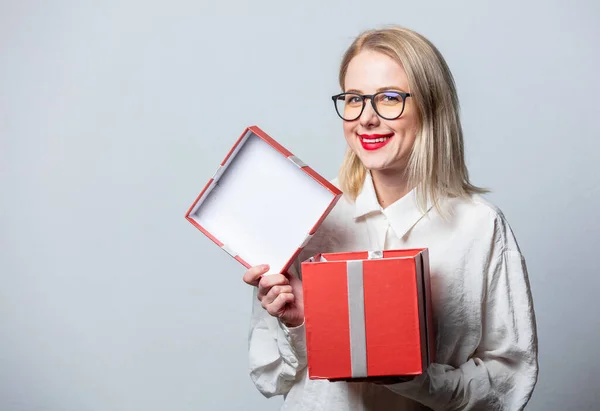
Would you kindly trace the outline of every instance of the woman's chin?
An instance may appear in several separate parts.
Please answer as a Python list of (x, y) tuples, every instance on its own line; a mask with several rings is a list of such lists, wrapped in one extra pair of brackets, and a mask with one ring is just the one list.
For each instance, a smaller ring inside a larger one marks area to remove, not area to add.
[(362, 161), (363, 166), (368, 170), (371, 171), (385, 171), (389, 169), (390, 169), (389, 165), (384, 162), (378, 161)]

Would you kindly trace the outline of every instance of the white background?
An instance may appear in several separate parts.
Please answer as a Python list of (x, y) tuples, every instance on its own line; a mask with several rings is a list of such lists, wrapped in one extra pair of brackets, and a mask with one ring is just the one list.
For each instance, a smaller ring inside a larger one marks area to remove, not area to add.
[[(593, 410), (600, 401), (598, 388), (600, 328), (598, 311), (600, 224), (600, 177), (597, 168), (600, 146), (600, 46), (600, 3), (591, 1), (312, 1), (182, 1), (126, 0), (82, 1), (0, 0), (0, 409), (4, 411), (238, 410), (276, 410), (282, 399), (264, 400), (248, 378), (246, 345), (252, 292), (241, 280), (244, 269), (184, 219), (186, 211), (244, 128), (255, 123), (327, 178), (336, 174), (346, 144), (329, 95), (338, 92), (337, 69), (343, 51), (361, 30), (396, 23), (422, 32), (441, 49), (455, 75), (462, 105), (468, 162), (474, 183), (494, 189), (489, 198), (501, 207), (513, 227), (528, 262), (539, 328), (540, 378), (528, 410)], [(269, 201), (258, 192), (247, 201)]]

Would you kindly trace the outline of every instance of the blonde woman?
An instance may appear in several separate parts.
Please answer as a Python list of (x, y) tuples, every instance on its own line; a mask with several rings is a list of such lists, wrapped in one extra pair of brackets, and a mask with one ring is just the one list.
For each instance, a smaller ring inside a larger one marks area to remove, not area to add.
[[(251, 377), (259, 391), (266, 396), (285, 395), (283, 410), (519, 410), (525, 407), (535, 386), (538, 372), (536, 325), (525, 261), (512, 231), (501, 211), (481, 196), (484, 191), (470, 183), (465, 163), (457, 94), (451, 73), (439, 51), (423, 36), (402, 27), (364, 32), (351, 44), (342, 61), (339, 76), (342, 93), (333, 96), (336, 111), (341, 119), (348, 150), (338, 178), (334, 181), (343, 191), (344, 195), (288, 274), (264, 276), (266, 266), (253, 267), (244, 274), (244, 281), (256, 287), (249, 342)], [(436, 362), (422, 376), (393, 383), (384, 381), (336, 382), (308, 379), (300, 266), (301, 261), (318, 252), (411, 248), (426, 247), (430, 250), (433, 307), (437, 340)]]

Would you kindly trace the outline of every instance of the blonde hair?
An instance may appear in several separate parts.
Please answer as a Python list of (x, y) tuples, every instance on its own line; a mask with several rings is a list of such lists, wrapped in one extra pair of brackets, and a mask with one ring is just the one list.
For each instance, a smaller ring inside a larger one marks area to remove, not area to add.
[[(409, 187), (415, 187), (419, 207), (425, 212), (429, 200), (444, 214), (439, 201), (444, 198), (461, 197), (467, 198), (476, 193), (483, 193), (488, 191), (470, 184), (464, 157), (463, 135), (459, 115), (459, 102), (453, 77), (442, 55), (432, 43), (420, 34), (405, 28), (393, 27), (363, 32), (353, 42), (344, 54), (340, 67), (339, 78), (340, 87), (344, 90), (345, 78), (349, 63), (356, 55), (365, 50), (380, 52), (392, 58), (403, 67), (407, 75), (411, 96), (417, 108), (420, 126), (406, 169)], [(367, 170), (352, 150), (348, 149), (339, 172), (339, 180), (342, 190), (354, 200), (359, 194), (364, 182)]]

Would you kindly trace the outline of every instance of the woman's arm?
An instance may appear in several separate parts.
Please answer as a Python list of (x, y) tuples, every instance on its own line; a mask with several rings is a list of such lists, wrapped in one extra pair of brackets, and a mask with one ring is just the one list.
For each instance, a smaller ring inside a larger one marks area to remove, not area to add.
[[(283, 395), (288, 392), (296, 381), (300, 379), (307, 365), (307, 361), (304, 324), (294, 327), (287, 327), (276, 317), (269, 314), (263, 307), (258, 298), (258, 288), (254, 287), (253, 295), (254, 299), (249, 337), (249, 356), (250, 376), (258, 390), (265, 396), (269, 398), (276, 395)], [(301, 294), (301, 284), (296, 273), (297, 269), (294, 267), (290, 269), (290, 281), (294, 286), (296, 299), (299, 284)]]
[(537, 380), (538, 371), (536, 325), (526, 266), (522, 255), (517, 251), (504, 250), (489, 266), (487, 289), (482, 305), (483, 332), (481, 341), (477, 349), (466, 363), (457, 368), (448, 365), (432, 364), (424, 375), (417, 377), (411, 382), (387, 386), (390, 390), (420, 402), (435, 410), (522, 410), (528, 402)]

